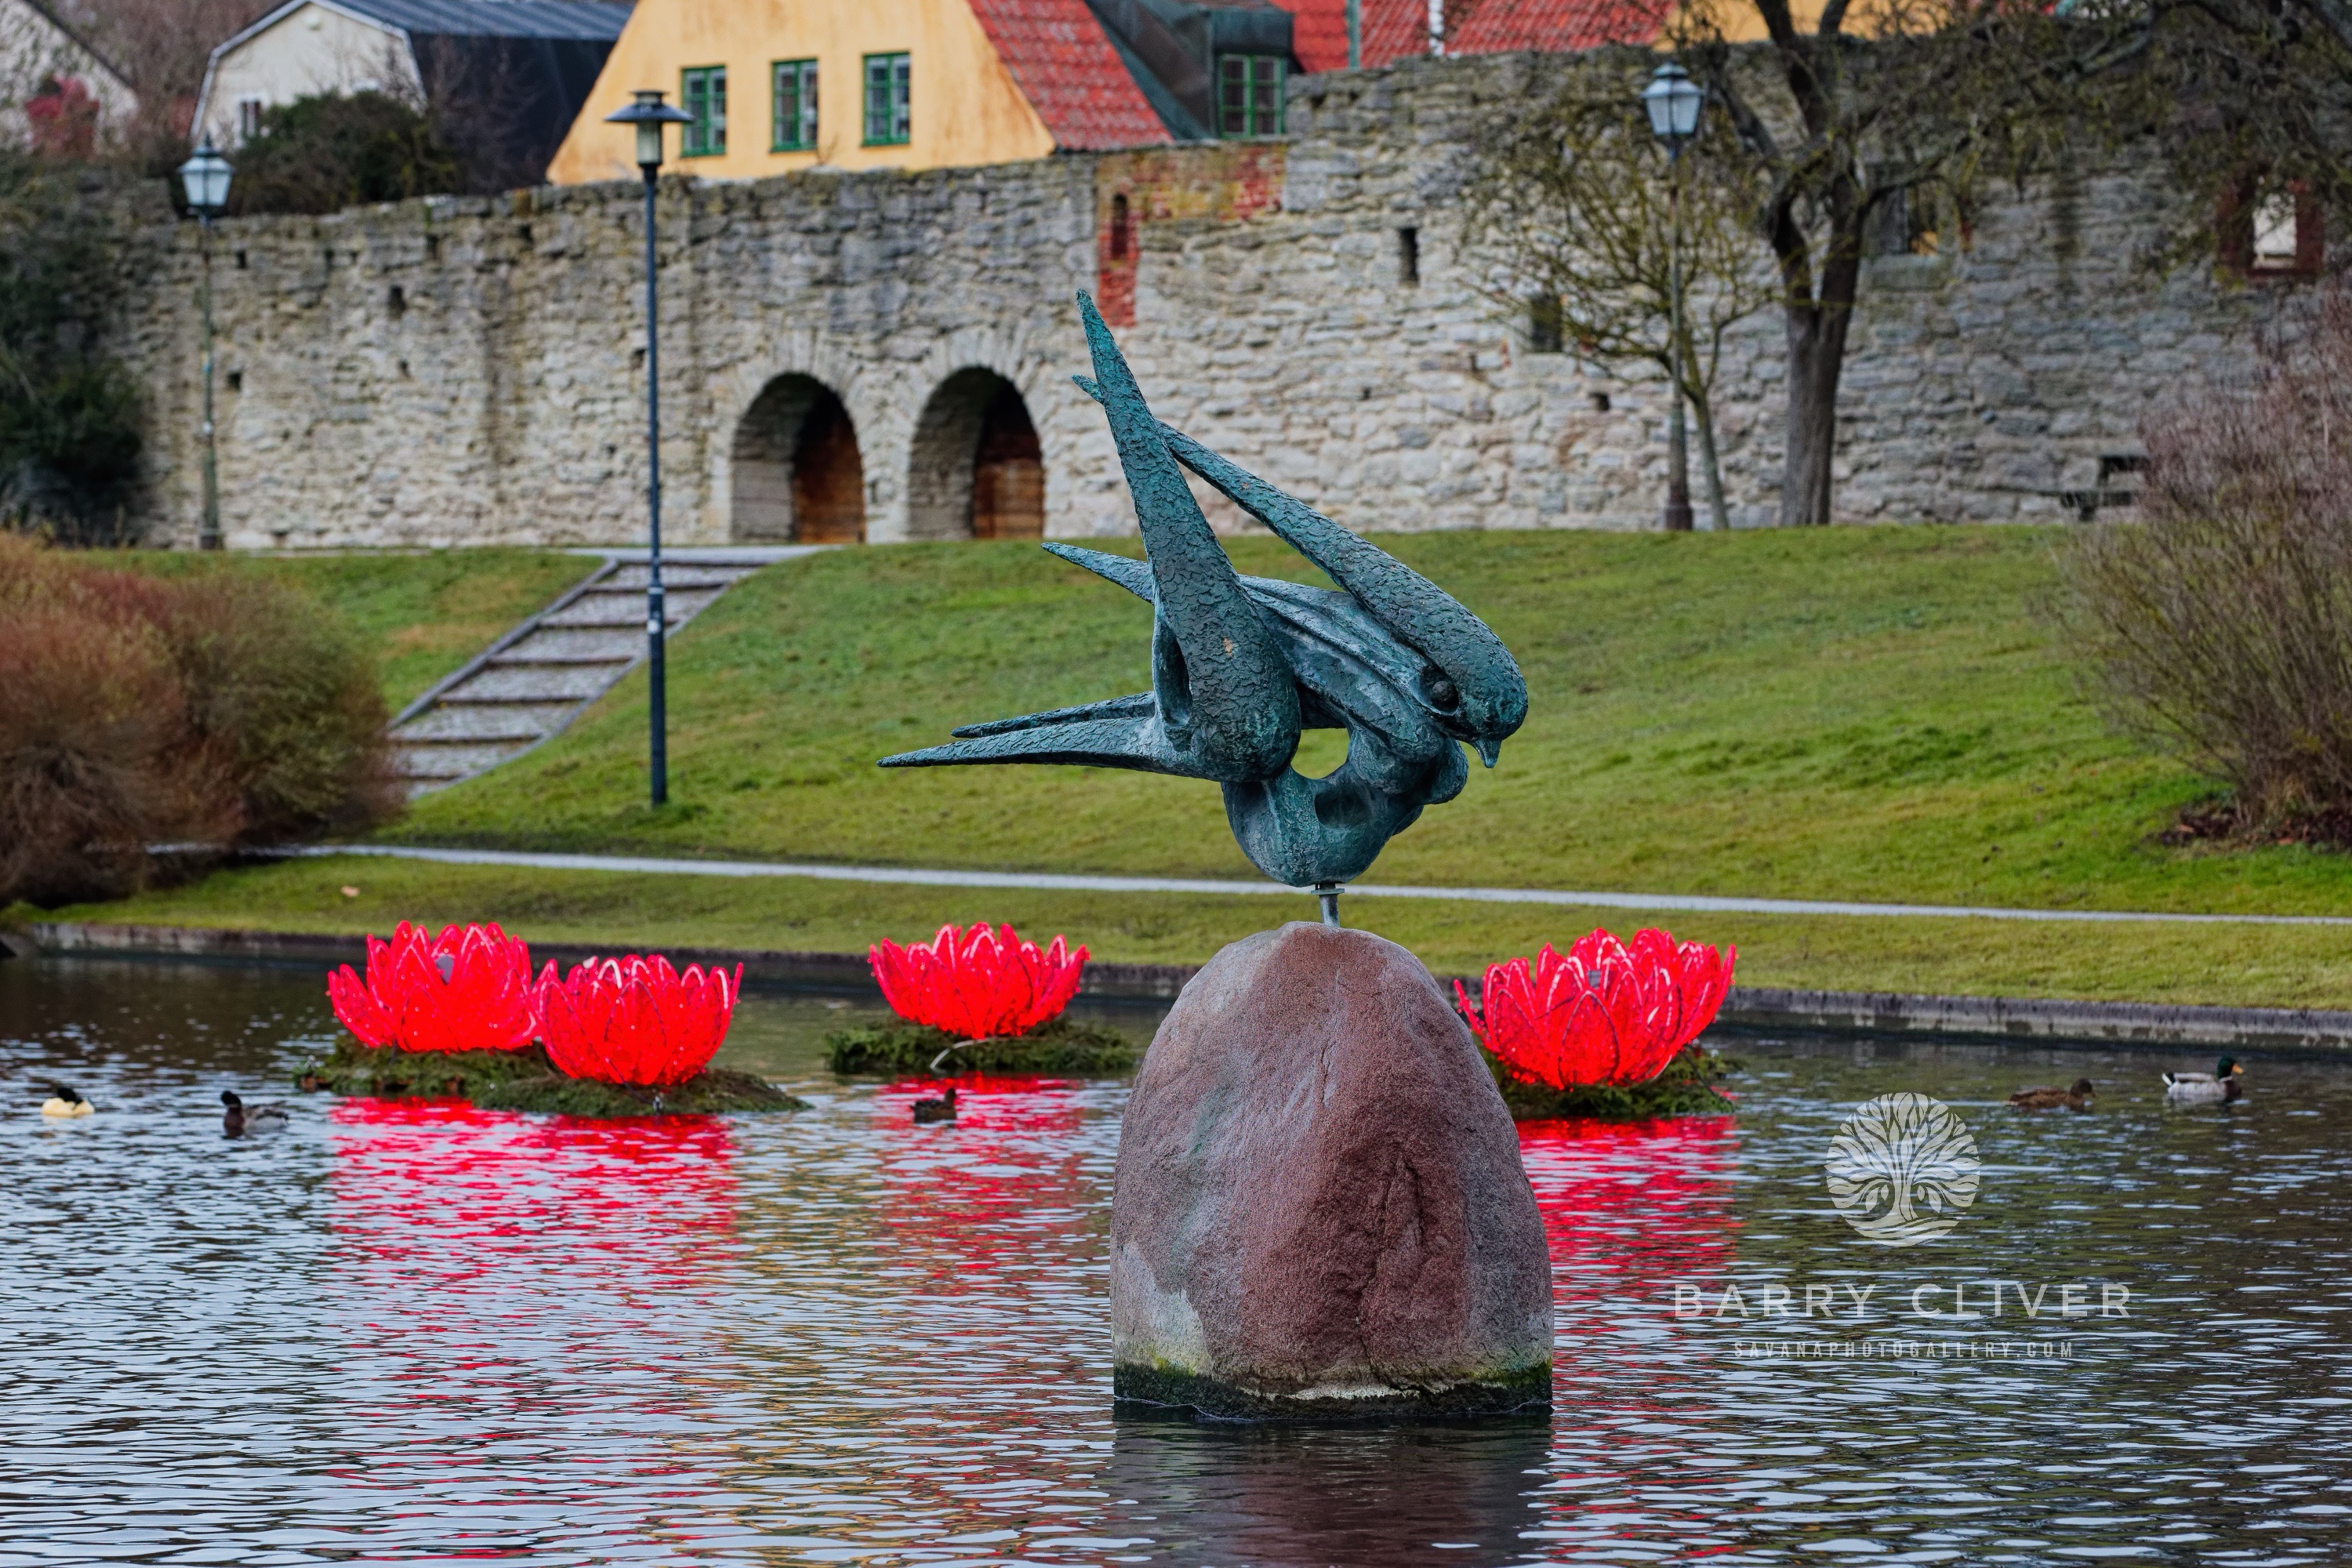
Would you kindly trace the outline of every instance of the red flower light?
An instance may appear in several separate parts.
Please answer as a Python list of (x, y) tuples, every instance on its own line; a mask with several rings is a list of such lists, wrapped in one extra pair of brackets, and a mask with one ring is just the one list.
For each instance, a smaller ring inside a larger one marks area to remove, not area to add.
[(1021, 1035), (1062, 1013), (1076, 992), (1088, 951), (1082, 945), (1071, 955), (1058, 933), (1045, 951), (1018, 939), (1011, 924), (993, 931), (983, 921), (961, 933), (952, 924), (941, 927), (932, 943), (900, 947), (886, 939), (869, 949), (870, 966), (889, 1006), (903, 1018), (969, 1039)]
[(1653, 1079), (1716, 1018), (1731, 981), (1737, 947), (1722, 952), (1699, 942), (1676, 943), (1665, 931), (1640, 930), (1630, 950), (1606, 931), (1597, 930), (1574, 944), (1565, 958), (1547, 944), (1533, 963), (1518, 958), (1488, 967), (1482, 988), (1483, 1014), (1456, 980), (1457, 1003), (1474, 1034), (1518, 1079), (1562, 1089), (1597, 1085), (1633, 1086)]
[(438, 936), (428, 938), (425, 928), (403, 921), (389, 942), (368, 936), (364, 984), (348, 964), (329, 974), (328, 993), (338, 1017), (365, 1046), (415, 1051), (505, 1050), (526, 1047), (539, 1030), (527, 944), (493, 923), (446, 926)]
[(646, 958), (634, 954), (619, 959), (591, 959), (558, 982), (555, 963), (546, 965), (537, 990), (543, 1043), (553, 1064), (567, 1076), (616, 1084), (669, 1088), (703, 1072), (725, 1037), (740, 994), (740, 964), (733, 973), (690, 964), (682, 975), (664, 957)]

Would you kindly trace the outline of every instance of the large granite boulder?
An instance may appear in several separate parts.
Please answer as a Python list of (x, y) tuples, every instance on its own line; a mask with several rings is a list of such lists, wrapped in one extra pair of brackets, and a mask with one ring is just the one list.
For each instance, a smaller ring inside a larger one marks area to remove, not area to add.
[(1295, 923), (1228, 945), (1187, 984), (1149, 1049), (1122, 1126), (1112, 1226), (1111, 1307), (1116, 1395), (1243, 1418), (1485, 1413), (1549, 1404), (1552, 1342), (1550, 1278), (1544, 1227), (1519, 1156), (1516, 1128), (1466, 1029), (1425, 967), (1405, 949), (1367, 932)]

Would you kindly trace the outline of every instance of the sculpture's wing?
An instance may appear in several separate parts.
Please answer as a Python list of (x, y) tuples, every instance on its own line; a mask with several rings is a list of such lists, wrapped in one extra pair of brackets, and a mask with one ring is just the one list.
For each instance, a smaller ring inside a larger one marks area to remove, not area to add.
[(1087, 704), (1038, 712), (1031, 715), (959, 727), (950, 731), (957, 739), (969, 739), (1092, 719), (1147, 716), (1156, 712), (1156, 700), (1150, 691)]
[(1289, 763), (1299, 731), (1295, 679), (1277, 640), (1246, 595), (1171, 456), (1160, 422), (1152, 416), (1091, 299), (1082, 292), (1077, 298), (1092, 356), (1096, 390), (1115, 437), (1147, 551), (1154, 592), (1153, 682), (1167, 738), (1175, 750), (1195, 760), (1199, 776), (1237, 781), (1271, 777)]
[[(1483, 752), (1516, 731), (1525, 720), (1528, 696), (1524, 677), (1503, 644), (1477, 616), (1429, 580), (1366, 541), (1172, 427), (1162, 425), (1160, 432), (1169, 453), (1320, 567), (1387, 630), (1416, 649), (1454, 680), (1460, 692), (1463, 725), (1480, 740)], [(1100, 389), (1081, 378), (1080, 387), (1099, 399)]]
[(1151, 567), (1149, 563), (1080, 547), (1048, 542), (1044, 545), (1045, 549), (1128, 590), (1149, 602), (1156, 602)]
[(887, 768), (989, 763), (1062, 763), (1123, 768), (1223, 782), (1199, 760), (1172, 747), (1156, 715), (1154, 699), (1148, 694), (1090, 706), (1095, 712), (1127, 703), (1142, 703), (1144, 710), (1109, 717), (1084, 717), (1090, 709), (1059, 710), (1061, 715), (1041, 714), (956, 731), (971, 738), (882, 759), (879, 765)]

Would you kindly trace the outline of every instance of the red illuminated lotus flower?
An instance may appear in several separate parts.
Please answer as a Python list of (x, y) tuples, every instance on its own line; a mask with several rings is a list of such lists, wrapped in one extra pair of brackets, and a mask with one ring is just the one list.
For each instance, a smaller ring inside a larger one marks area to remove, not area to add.
[(1076, 992), (1088, 952), (1083, 945), (1068, 954), (1061, 934), (1043, 952), (1033, 942), (1020, 941), (1010, 924), (992, 930), (982, 921), (961, 933), (952, 924), (942, 927), (931, 943), (900, 947), (886, 939), (868, 950), (872, 970), (889, 1006), (903, 1018), (968, 1039), (1021, 1035), (1060, 1014)]
[(428, 937), (425, 928), (403, 921), (389, 941), (368, 937), (364, 984), (348, 964), (329, 974), (328, 992), (338, 1018), (369, 1047), (396, 1046), (406, 1051), (507, 1050), (527, 1047), (539, 1030), (527, 944), (493, 923), (446, 926), (437, 937)]
[(1458, 1003), (1473, 1032), (1517, 1079), (1561, 1089), (1598, 1085), (1632, 1086), (1651, 1080), (1716, 1018), (1731, 981), (1737, 950), (1675, 941), (1665, 931), (1640, 930), (1630, 949), (1605, 931), (1595, 930), (1562, 956), (1547, 944), (1532, 963), (1523, 957), (1488, 967), (1482, 988), (1483, 1013), (1456, 981)]
[(740, 993), (740, 964), (731, 976), (724, 970), (690, 964), (681, 975), (665, 957), (646, 958), (633, 954), (618, 959), (591, 959), (558, 982), (555, 963), (546, 965), (537, 990), (543, 1042), (551, 1062), (567, 1076), (608, 1083), (656, 1087), (673, 1087), (703, 1072), (726, 1036)]

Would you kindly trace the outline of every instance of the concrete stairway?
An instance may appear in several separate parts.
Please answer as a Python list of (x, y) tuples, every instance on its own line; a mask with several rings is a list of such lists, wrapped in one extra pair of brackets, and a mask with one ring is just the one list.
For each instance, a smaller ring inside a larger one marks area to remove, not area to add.
[[(412, 702), (391, 723), (396, 766), (413, 797), (475, 776), (524, 753), (559, 732), (646, 657), (646, 558), (642, 551), (610, 553), (586, 578)], [(734, 550), (686, 550), (665, 552), (666, 625), (672, 637), (736, 582), (774, 561), (809, 552), (814, 546)]]

